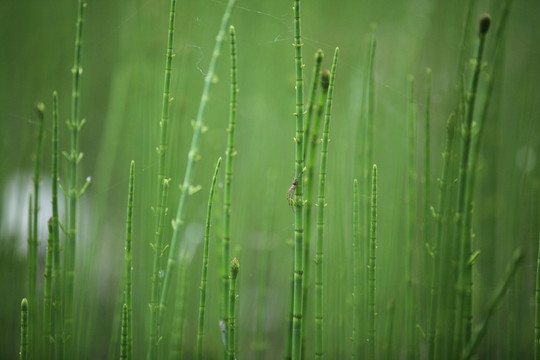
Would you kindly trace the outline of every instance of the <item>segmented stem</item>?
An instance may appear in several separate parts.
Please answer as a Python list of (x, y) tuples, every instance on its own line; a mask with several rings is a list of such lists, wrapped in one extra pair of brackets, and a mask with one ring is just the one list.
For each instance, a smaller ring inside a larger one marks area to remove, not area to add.
[(75, 315), (74, 302), (75, 266), (77, 235), (77, 222), (78, 200), (84, 191), (89, 181), (79, 190), (78, 185), (79, 181), (78, 176), (78, 165), (82, 158), (83, 154), (79, 152), (79, 137), (80, 131), (85, 121), (80, 119), (79, 111), (80, 85), (80, 78), (82, 74), (81, 60), (82, 54), (82, 44), (84, 17), (84, 13), (87, 3), (83, 0), (79, 0), (76, 30), (74, 57), (74, 65), (72, 69), (72, 89), (71, 120), (67, 123), (68, 127), (71, 132), (71, 149), (69, 154), (64, 151), (64, 155), (68, 161), (69, 165), (69, 173), (70, 179), (67, 194), (69, 201), (68, 233), (66, 240), (66, 250), (64, 254), (65, 288), (64, 296), (65, 300), (64, 319), (64, 340), (67, 354), (73, 357), (74, 353), (73, 341), (68, 343), (69, 339), (73, 339), (73, 316)]
[(300, 9), (300, 0), (294, 0), (294, 39), (296, 74), (296, 78), (295, 87), (296, 91), (295, 114), (296, 120), (295, 151), (295, 166), (294, 173), (298, 180), (294, 196), (294, 213), (295, 217), (294, 234), (294, 290), (293, 323), (292, 360), (301, 360), (303, 304), (303, 213), (303, 176), (304, 161), (303, 157), (304, 117), (303, 92), (303, 67), (301, 30)]
[(167, 192), (168, 181), (165, 168), (168, 146), (167, 132), (169, 116), (169, 105), (172, 99), (170, 95), (170, 87), (172, 68), (172, 61), (174, 57), (173, 49), (176, 0), (171, 0), (169, 16), (168, 38), (165, 65), (163, 94), (162, 99), (162, 111), (160, 125), (160, 143), (156, 150), (159, 158), (158, 163), (157, 195), (156, 193), (157, 205), (155, 209), (156, 222), (154, 242), (154, 258), (150, 308), (151, 312), (150, 321), (151, 325), (149, 339), (150, 344), (147, 355), (148, 360), (157, 358), (158, 354), (158, 344), (160, 336), (159, 329), (159, 319), (161, 312), (160, 305), (161, 277), (157, 276), (162, 271), (161, 266), (163, 234), (166, 214)]
[(377, 225), (377, 166), (373, 164), (372, 177), (371, 205), (370, 238), (370, 246), (368, 268), (369, 279), (368, 298), (368, 344), (367, 359), (376, 359), (376, 329), (375, 325), (376, 321), (376, 305), (375, 301), (376, 289), (376, 269)]
[(232, 209), (231, 204), (232, 165), (233, 158), (236, 154), (234, 147), (234, 138), (236, 122), (236, 109), (238, 88), (237, 85), (237, 72), (236, 41), (235, 28), (231, 24), (229, 33), (230, 37), (231, 59), (231, 79), (230, 98), (229, 121), (227, 132), (227, 146), (225, 162), (224, 208), (224, 227), (222, 247), (222, 305), (221, 314), (223, 321), (227, 322), (229, 279), (228, 273), (229, 271), (230, 245), (230, 222)]
[(359, 215), (359, 189), (358, 180), (354, 178), (353, 189), (353, 207), (352, 211), (353, 237), (352, 247), (353, 249), (353, 280), (352, 303), (352, 322), (351, 345), (351, 360), (355, 360), (357, 357), (357, 331), (356, 327), (358, 314), (358, 304), (359, 296), (358, 298), (359, 284), (359, 267), (361, 266), (360, 249), (360, 229), (359, 224), (360, 220)]
[(121, 323), (122, 321), (121, 332), (120, 357), (120, 359), (128, 359), (128, 346), (129, 348), (128, 341), (129, 343), (128, 336), (129, 330), (128, 309), (127, 304), (123, 303)]
[(43, 305), (43, 325), (42, 323), (44, 347), (43, 355), (46, 359), (50, 359), (52, 354), (51, 351), (51, 338), (53, 325), (51, 320), (52, 318), (52, 273), (53, 251), (53, 241), (54, 236), (53, 232), (52, 221), (49, 219), (48, 226), (48, 238), (46, 250), (46, 259), (44, 275)]
[(239, 262), (235, 257), (230, 264), (230, 280), (229, 301), (228, 330), (227, 337), (228, 359), (231, 360), (235, 360), (236, 358), (235, 351), (236, 353), (236, 342), (235, 338), (236, 326), (236, 322), (235, 313), (236, 303), (238, 296), (236, 292), (236, 283), (239, 270)]
[(59, 151), (58, 138), (59, 134), (58, 121), (59, 117), (58, 110), (58, 95), (56, 91), (53, 94), (52, 129), (52, 214), (51, 223), (53, 234), (53, 270), (52, 274), (54, 291), (53, 298), (53, 305), (55, 322), (54, 327), (54, 351), (55, 359), (63, 359), (63, 323), (63, 300), (62, 293), (63, 285), (62, 272), (60, 260), (59, 227), (58, 196), (58, 155)]
[(200, 297), (199, 308), (198, 325), (197, 348), (197, 359), (201, 360), (203, 356), (204, 320), (205, 315), (206, 297), (207, 278), (208, 268), (209, 247), (210, 229), (214, 194), (218, 171), (221, 163), (221, 156), (216, 164), (211, 184), (207, 208), (207, 213), (205, 230), (203, 244), (203, 249), (202, 270), (201, 274)]
[(28, 302), (26, 298), (23, 298), (21, 304), (21, 322), (20, 331), (21, 335), (20, 346), (20, 350), (19, 354), (20, 356), (20, 360), (27, 360), (28, 356)]
[(229, 0), (221, 21), (220, 28), (216, 40), (207, 74), (205, 80), (202, 97), (199, 106), (196, 120), (194, 126), (194, 131), (190, 148), (188, 155), (185, 174), (181, 189), (181, 193), (178, 205), (176, 216), (172, 223), (173, 227), (173, 234), (171, 240), (169, 253), (160, 300), (161, 317), (163, 315), (170, 288), (172, 277), (177, 263), (177, 259), (180, 242), (180, 229), (183, 224), (185, 205), (186, 200), (192, 186), (191, 182), (194, 168), (194, 164), (199, 158), (198, 150), (200, 138), (204, 126), (203, 122), (206, 108), (209, 99), (211, 87), (214, 81), (214, 77), (217, 61), (219, 57), (221, 48), (232, 10), (236, 0)]
[(318, 204), (317, 219), (317, 234), (316, 255), (315, 260), (316, 270), (315, 291), (316, 289), (315, 308), (315, 359), (321, 359), (324, 357), (323, 346), (324, 337), (323, 336), (323, 277), (323, 244), (325, 209), (326, 207), (325, 196), (327, 169), (327, 160), (329, 137), (329, 129), (331, 116), (334, 84), (336, 70), (339, 52), (339, 48), (335, 48), (330, 78), (328, 94), (326, 103), (325, 118), (323, 129), (320, 164)]
[(472, 266), (469, 262), (469, 258), (472, 251), (471, 246), (470, 221), (471, 223), (470, 208), (472, 204), (472, 195), (469, 183), (470, 154), (472, 134), (472, 126), (479, 78), (482, 66), (482, 58), (485, 45), (485, 40), (491, 21), (489, 15), (483, 15), (479, 22), (479, 38), (473, 74), (466, 102), (466, 112), (462, 129), (461, 156), (459, 168), (458, 201), (456, 206), (457, 228), (456, 236), (460, 243), (459, 260), (458, 266), (459, 270), (456, 321), (454, 337), (456, 350), (461, 351), (462, 347), (470, 341), (472, 330)]

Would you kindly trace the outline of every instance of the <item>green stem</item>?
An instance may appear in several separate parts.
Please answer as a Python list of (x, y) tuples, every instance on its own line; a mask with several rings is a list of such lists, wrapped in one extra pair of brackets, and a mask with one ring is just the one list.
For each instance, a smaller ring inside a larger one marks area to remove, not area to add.
[[(304, 143), (303, 158), (307, 169), (304, 178), (304, 185), (306, 189), (306, 206), (304, 210), (304, 245), (303, 249), (304, 253), (304, 259), (303, 304), (304, 314), (307, 314), (308, 294), (310, 282), (311, 263), (310, 259), (311, 221), (311, 210), (312, 182), (313, 177), (311, 172), (313, 169), (314, 164), (306, 161), (308, 149), (314, 150), (313, 146), (308, 148), (313, 113), (317, 106), (314, 102), (317, 90), (317, 85), (320, 74), (320, 70), (323, 57), (323, 52), (319, 49), (315, 56), (315, 67), (312, 80), (310, 95), (307, 106), (304, 134)], [(305, 346), (307, 334), (305, 320), (302, 323), (302, 349), (301, 353), (302, 359), (305, 358)], [(318, 134), (318, 130), (321, 116), (316, 121), (314, 133)]]
[(59, 225), (58, 198), (58, 155), (59, 151), (58, 138), (59, 133), (58, 122), (59, 117), (58, 112), (58, 95), (56, 91), (53, 94), (53, 110), (52, 115), (53, 119), (52, 130), (52, 214), (51, 223), (53, 234), (53, 270), (52, 275), (54, 288), (53, 301), (53, 305), (55, 321), (54, 328), (54, 349), (55, 359), (63, 359), (63, 322), (63, 296), (62, 291), (63, 287), (61, 263), (60, 262)]
[(375, 294), (376, 292), (376, 246), (377, 232), (377, 166), (373, 164), (372, 178), (371, 207), (370, 246), (368, 268), (369, 277), (368, 308), (368, 359), (376, 359), (376, 336), (375, 338), (376, 330), (375, 326), (376, 312)]
[(188, 155), (185, 174), (181, 189), (181, 193), (175, 218), (172, 222), (173, 231), (162, 290), (160, 300), (160, 317), (165, 309), (170, 287), (172, 276), (177, 263), (177, 259), (180, 242), (180, 229), (183, 225), (184, 217), (185, 204), (187, 197), (192, 191), (193, 187), (191, 183), (192, 179), (194, 164), (199, 158), (199, 144), (200, 136), (204, 127), (203, 122), (206, 108), (209, 98), (211, 87), (214, 81), (214, 77), (217, 61), (219, 57), (222, 44), (229, 21), (232, 10), (236, 0), (229, 0), (221, 21), (220, 28), (216, 40), (207, 74), (205, 80), (202, 97), (199, 106), (196, 120), (194, 126), (194, 131), (190, 148)]
[(238, 297), (236, 293), (236, 285), (237, 277), (239, 269), (239, 261), (235, 258), (231, 261), (230, 268), (230, 283), (229, 298), (228, 305), (229, 303), (228, 326), (227, 342), (228, 354), (228, 360), (235, 360), (236, 358), (235, 351), (236, 353), (236, 341), (235, 337), (236, 327), (235, 308), (237, 299)]
[(47, 359), (51, 359), (52, 328), (53, 326), (51, 321), (52, 315), (52, 270), (54, 238), (53, 229), (51, 220), (48, 221), (48, 239), (46, 251), (46, 259), (44, 277), (43, 304), (43, 335), (44, 347), (43, 356)]
[(294, 39), (296, 74), (295, 89), (296, 89), (295, 114), (296, 120), (295, 151), (295, 176), (300, 177), (297, 181), (294, 197), (294, 214), (295, 218), (294, 233), (294, 296), (293, 319), (292, 360), (301, 360), (303, 302), (303, 205), (303, 179), (302, 175), (304, 166), (303, 152), (304, 130), (303, 80), (303, 69), (302, 48), (300, 12), (300, 0), (294, 0)]
[[(452, 281), (450, 281), (452, 269), (452, 245), (449, 237), (445, 235), (445, 230), (449, 228), (450, 199), (452, 182), (451, 175), (455, 134), (455, 119), (452, 113), (447, 122), (445, 147), (442, 156), (443, 160), (442, 171), (442, 176), (438, 179), (439, 191), (437, 210), (432, 209), (435, 219), (435, 237), (433, 248), (435, 249), (434, 258), (434, 272), (432, 280), (430, 303), (430, 321), (428, 343), (428, 359), (442, 359), (449, 350), (445, 345), (449, 343), (450, 335), (449, 324), (452, 320), (449, 317), (450, 313), (445, 300), (444, 305), (442, 301), (452, 297)], [(436, 348), (438, 349), (436, 357)]]
[(161, 310), (160, 305), (161, 277), (158, 276), (161, 270), (161, 265), (163, 234), (165, 219), (167, 197), (162, 195), (167, 193), (166, 189), (169, 179), (167, 179), (165, 168), (168, 146), (167, 132), (169, 116), (169, 105), (172, 99), (170, 95), (170, 87), (172, 68), (174, 36), (174, 26), (175, 20), (176, 0), (171, 0), (169, 16), (168, 36), (166, 56), (164, 76), (164, 83), (162, 99), (162, 111), (160, 125), (160, 143), (156, 150), (159, 158), (158, 163), (157, 199), (156, 216), (156, 226), (154, 242), (154, 258), (150, 309), (151, 309), (150, 323), (151, 325), (149, 342), (150, 344), (147, 355), (148, 360), (156, 359), (158, 355), (158, 343), (160, 338), (159, 327)]
[[(75, 314), (74, 301), (75, 267), (76, 248), (78, 199), (82, 194), (88, 183), (81, 189), (78, 188), (78, 166), (83, 156), (79, 151), (79, 137), (80, 131), (85, 122), (80, 120), (79, 110), (80, 86), (80, 78), (82, 74), (81, 62), (84, 16), (86, 5), (85, 0), (78, 0), (78, 8), (74, 55), (74, 65), (72, 69), (72, 89), (71, 120), (67, 123), (68, 127), (71, 132), (71, 148), (70, 153), (63, 152), (69, 164), (69, 174), (70, 178), (67, 193), (69, 200), (68, 234), (67, 235), (64, 257), (65, 284), (64, 335), (64, 345), (66, 348), (66, 353), (72, 357), (74, 354), (73, 337), (73, 318)], [(71, 338), (72, 342), (68, 342)]]
[(21, 305), (21, 324), (20, 331), (21, 335), (20, 346), (20, 350), (19, 354), (20, 356), (20, 360), (26, 360), (28, 357), (28, 302), (26, 298), (23, 298)]
[(353, 241), (352, 245), (353, 251), (353, 280), (352, 303), (352, 322), (351, 345), (351, 359), (354, 360), (357, 358), (357, 331), (356, 327), (358, 314), (358, 304), (359, 278), (359, 267), (361, 266), (360, 251), (360, 233), (359, 220), (360, 222), (359, 213), (359, 189), (358, 180), (354, 178), (353, 189), (353, 207), (352, 211), (353, 237)]
[(229, 34), (230, 36), (231, 60), (231, 79), (230, 98), (229, 121), (227, 132), (227, 144), (225, 164), (224, 208), (224, 225), (222, 257), (222, 307), (221, 312), (223, 321), (227, 323), (227, 312), (228, 308), (227, 304), (229, 288), (228, 282), (228, 278), (230, 251), (230, 222), (232, 209), (231, 208), (231, 196), (232, 168), (233, 158), (236, 154), (234, 147), (234, 139), (236, 120), (237, 95), (238, 91), (237, 82), (237, 69), (236, 42), (235, 27), (231, 25)]
[(121, 336), (120, 355), (120, 359), (128, 359), (128, 346), (129, 348), (128, 341), (129, 326), (128, 313), (128, 309), (127, 304), (123, 303), (122, 313), (122, 317)]
[(38, 343), (36, 334), (37, 324), (37, 308), (36, 287), (37, 265), (38, 230), (39, 196), (40, 170), (43, 139), (44, 119), (44, 114), (45, 108), (43, 103), (38, 103), (36, 106), (38, 117), (38, 125), (35, 134), (34, 167), (33, 186), (34, 186), (32, 214), (32, 227), (31, 236), (28, 237), (28, 298), (27, 296), (29, 311), (29, 338), (30, 350), (29, 357), (33, 359), (37, 355), (35, 351)]
[(205, 315), (206, 297), (207, 278), (208, 268), (209, 246), (210, 230), (212, 211), (213, 200), (218, 171), (221, 163), (221, 156), (216, 164), (211, 184), (207, 208), (207, 213), (205, 231), (203, 245), (203, 253), (201, 277), (200, 294), (199, 309), (198, 324), (197, 347), (197, 359), (201, 360), (203, 356), (204, 320)]
[[(126, 326), (127, 330), (126, 339), (127, 342), (126, 347), (126, 359), (132, 359), (133, 337), (133, 329), (132, 316), (133, 312), (132, 303), (132, 273), (133, 269), (132, 262), (132, 226), (133, 208), (134, 186), (134, 171), (135, 163), (132, 159), (130, 166), (129, 188), (128, 193), (127, 218), (126, 223), (125, 257), (124, 261), (125, 281), (124, 302), (124, 307), (126, 307)], [(124, 319), (121, 320), (124, 327)]]
[(472, 317), (471, 313), (472, 301), (472, 264), (469, 264), (472, 243), (470, 233), (470, 224), (471, 220), (470, 211), (472, 204), (472, 195), (469, 183), (470, 154), (472, 133), (472, 127), (477, 89), (482, 65), (482, 57), (485, 44), (485, 40), (491, 21), (489, 15), (483, 15), (479, 22), (479, 41), (477, 49), (476, 61), (467, 99), (466, 106), (466, 114), (462, 129), (461, 155), (459, 172), (458, 193), (458, 202), (456, 207), (457, 225), (457, 234), (460, 245), (460, 252), (458, 265), (459, 269), (456, 321), (455, 334), (454, 332), (455, 349), (461, 353), (463, 345), (470, 341), (472, 330)]
[(319, 186), (317, 220), (317, 234), (316, 255), (315, 260), (316, 270), (315, 291), (316, 289), (315, 300), (315, 359), (321, 359), (324, 357), (323, 346), (324, 339), (323, 334), (323, 254), (323, 248), (324, 222), (326, 206), (325, 196), (327, 169), (327, 160), (329, 137), (329, 128), (331, 116), (335, 76), (339, 52), (339, 48), (336, 48), (334, 54), (330, 77), (328, 94), (326, 103), (325, 118), (323, 129), (320, 164)]
[(408, 83), (408, 92), (407, 115), (409, 144), (408, 149), (408, 188), (407, 197), (408, 211), (407, 234), (407, 242), (406, 291), (406, 318), (407, 358), (416, 359), (417, 349), (417, 345), (416, 336), (417, 332), (416, 327), (416, 308), (414, 276), (414, 257), (416, 233), (416, 180), (417, 176), (415, 166), (416, 142), (416, 123), (414, 97), (414, 77), (409, 74)]

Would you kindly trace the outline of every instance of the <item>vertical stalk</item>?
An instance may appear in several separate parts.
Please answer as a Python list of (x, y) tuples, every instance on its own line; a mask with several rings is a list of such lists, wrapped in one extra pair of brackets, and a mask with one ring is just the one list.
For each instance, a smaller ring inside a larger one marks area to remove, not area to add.
[(416, 242), (416, 178), (417, 176), (415, 166), (416, 142), (416, 124), (414, 98), (414, 77), (409, 74), (408, 83), (408, 92), (407, 115), (409, 144), (408, 149), (408, 182), (407, 203), (408, 207), (407, 238), (407, 247), (406, 286), (406, 318), (407, 358), (412, 359), (416, 359), (417, 350), (416, 335), (416, 305), (414, 279), (414, 254)]
[(20, 360), (26, 360), (28, 357), (28, 302), (26, 298), (23, 298), (21, 305), (21, 326), (20, 331), (21, 335), (20, 346), (20, 350), (19, 354), (20, 356)]
[(54, 320), (54, 354), (55, 359), (63, 359), (63, 340), (62, 336), (63, 332), (63, 296), (62, 292), (63, 286), (62, 272), (60, 260), (59, 227), (58, 198), (58, 155), (59, 151), (58, 138), (59, 129), (58, 128), (58, 96), (57, 91), (53, 92), (52, 133), (52, 214), (51, 223), (53, 234), (53, 270), (52, 274), (54, 291), (53, 298)]
[(33, 184), (34, 188), (32, 214), (32, 229), (31, 234), (28, 238), (28, 298), (27, 296), (29, 311), (29, 335), (28, 333), (30, 347), (29, 352), (29, 357), (33, 359), (37, 356), (36, 350), (38, 343), (36, 334), (37, 326), (37, 304), (36, 291), (37, 259), (38, 235), (39, 191), (41, 156), (43, 139), (44, 119), (44, 114), (45, 108), (43, 103), (38, 103), (36, 106), (38, 117), (38, 125), (35, 134), (34, 165), (34, 169)]
[(377, 216), (377, 166), (373, 164), (372, 177), (371, 207), (370, 238), (370, 246), (368, 268), (369, 277), (368, 308), (368, 344), (367, 359), (376, 359), (376, 329), (375, 325), (376, 315), (376, 304), (375, 300), (376, 288), (376, 262)]
[(121, 321), (122, 319), (121, 334), (120, 357), (120, 359), (128, 359), (128, 334), (129, 330), (128, 329), (129, 325), (128, 314), (128, 309), (127, 304), (123, 304), (122, 312), (122, 316)]
[[(450, 321), (448, 308), (442, 304), (441, 299), (448, 299), (451, 295), (451, 281), (448, 281), (452, 270), (451, 255), (452, 244), (449, 237), (445, 236), (444, 230), (449, 228), (450, 200), (452, 181), (451, 174), (454, 142), (455, 136), (455, 119), (452, 113), (447, 122), (445, 146), (442, 155), (443, 161), (441, 178), (438, 179), (439, 191), (437, 210), (432, 208), (435, 220), (435, 230), (434, 243), (433, 247), (436, 251), (434, 258), (434, 273), (432, 279), (430, 302), (430, 320), (428, 340), (428, 359), (432, 359), (442, 358), (446, 352), (444, 344), (447, 343), (450, 337), (449, 326)], [(436, 346), (439, 350), (435, 356)]]
[(329, 128), (331, 116), (332, 105), (335, 76), (339, 52), (339, 48), (336, 47), (332, 65), (326, 106), (321, 149), (318, 202), (317, 221), (317, 234), (316, 255), (315, 259), (316, 271), (315, 290), (316, 288), (315, 307), (315, 358), (320, 359), (324, 358), (323, 345), (324, 340), (323, 333), (323, 249), (324, 221), (326, 204), (325, 201), (325, 196), (327, 169), (327, 160), (329, 137)]
[(203, 356), (204, 321), (205, 314), (207, 278), (208, 268), (209, 246), (210, 230), (213, 200), (218, 171), (221, 163), (221, 157), (217, 160), (212, 180), (207, 207), (207, 213), (205, 231), (203, 243), (203, 249), (202, 270), (201, 275), (200, 296), (199, 309), (198, 324), (197, 347), (197, 359), (201, 360)]
[(353, 207), (352, 211), (353, 237), (352, 247), (353, 249), (353, 280), (352, 303), (352, 323), (351, 346), (351, 360), (357, 359), (357, 330), (356, 328), (358, 312), (358, 300), (359, 298), (357, 293), (359, 290), (359, 267), (361, 266), (360, 249), (359, 204), (359, 191), (358, 180), (354, 178), (353, 189)]
[(296, 79), (295, 86), (296, 90), (295, 113), (296, 120), (295, 151), (295, 176), (300, 178), (298, 179), (294, 196), (294, 213), (295, 219), (294, 232), (295, 236), (294, 249), (294, 289), (293, 312), (293, 328), (292, 351), (292, 360), (301, 360), (301, 337), (303, 310), (303, 211), (303, 176), (304, 161), (303, 157), (304, 117), (303, 92), (303, 69), (301, 29), (300, 10), (300, 0), (294, 0), (294, 39), (296, 74)]
[(468, 181), (470, 161), (469, 155), (471, 147), (472, 127), (477, 90), (482, 64), (482, 57), (485, 44), (485, 38), (490, 26), (491, 18), (487, 15), (483, 15), (479, 21), (479, 39), (473, 74), (466, 102), (466, 114), (462, 128), (461, 157), (460, 161), (458, 189), (458, 201), (456, 206), (457, 228), (456, 234), (460, 244), (460, 250), (458, 267), (459, 269), (457, 305), (455, 335), (455, 349), (461, 353), (463, 345), (468, 343), (471, 337), (472, 319), (471, 309), (472, 305), (472, 266), (469, 262), (471, 251), (470, 223), (471, 219), (469, 210), (472, 205), (472, 196)]
[[(311, 135), (311, 129), (313, 113), (317, 106), (315, 102), (317, 87), (323, 55), (323, 51), (319, 49), (315, 55), (315, 66), (312, 79), (310, 95), (307, 106), (304, 134), (304, 143), (303, 158), (305, 162), (306, 169), (306, 173), (304, 177), (304, 185), (306, 189), (306, 206), (304, 212), (304, 260), (303, 303), (304, 314), (307, 314), (307, 304), (310, 281), (311, 261), (309, 261), (310, 256), (311, 224), (311, 192), (312, 184), (308, 184), (314, 178), (310, 172), (313, 168), (313, 164), (307, 161), (307, 156), (309, 140)], [(304, 320), (302, 323), (302, 352), (301, 350), (302, 359), (305, 358), (306, 328), (306, 323)], [(319, 124), (316, 118), (315, 131), (313, 131), (318, 133)]]
[[(132, 350), (133, 346), (133, 329), (132, 316), (133, 312), (132, 303), (132, 273), (133, 269), (132, 262), (132, 226), (133, 208), (134, 186), (134, 171), (135, 163), (132, 159), (130, 166), (130, 171), (128, 197), (127, 212), (126, 229), (125, 252), (124, 267), (125, 277), (124, 306), (126, 309), (126, 315), (125, 324), (127, 332), (126, 337), (126, 359), (131, 360), (133, 352)], [(124, 326), (124, 319), (122, 319), (122, 326)]]
[(225, 163), (224, 207), (224, 229), (222, 247), (223, 245), (222, 254), (222, 306), (221, 313), (222, 319), (226, 324), (227, 320), (227, 302), (229, 289), (228, 280), (230, 249), (230, 222), (232, 209), (231, 208), (231, 196), (232, 168), (233, 158), (237, 153), (234, 147), (234, 138), (236, 122), (237, 92), (238, 94), (237, 79), (237, 70), (236, 41), (235, 28), (231, 24), (229, 33), (230, 37), (231, 59), (231, 75), (229, 122), (227, 130), (227, 145)]
[(184, 178), (181, 188), (181, 192), (176, 217), (173, 221), (173, 231), (162, 290), (160, 300), (161, 317), (169, 294), (170, 284), (177, 261), (178, 250), (180, 243), (179, 231), (183, 223), (184, 212), (186, 199), (193, 187), (191, 183), (194, 163), (199, 159), (198, 149), (200, 136), (204, 127), (203, 122), (206, 106), (208, 102), (211, 88), (214, 78), (214, 74), (222, 43), (232, 10), (236, 0), (229, 0), (222, 19), (206, 77), (203, 92), (194, 127), (194, 132), (188, 156)]
[[(425, 93), (424, 133), (424, 171), (422, 181), (424, 193), (422, 198), (423, 202), (422, 207), (422, 236), (423, 234), (422, 248), (425, 249), (423, 273), (427, 274), (424, 281), (425, 288), (428, 289), (433, 282), (433, 270), (430, 265), (432, 251), (430, 247), (430, 243), (432, 238), (431, 227), (432, 218), (430, 213), (431, 199), (431, 155), (430, 132), (430, 113), (431, 91), (431, 68), (426, 68)], [(425, 296), (426, 304), (429, 304), (430, 296), (430, 290), (424, 292)], [(427, 321), (430, 322), (431, 313), (428, 312)], [(428, 329), (428, 343), (429, 341), (429, 327)]]
[(162, 111), (160, 125), (160, 143), (156, 150), (159, 158), (158, 163), (157, 195), (156, 193), (157, 205), (155, 211), (156, 221), (154, 242), (153, 244), (154, 256), (150, 311), (150, 322), (151, 326), (149, 340), (150, 343), (147, 355), (148, 360), (156, 359), (158, 355), (158, 344), (160, 336), (159, 331), (160, 304), (161, 278), (159, 275), (162, 271), (161, 267), (162, 247), (166, 208), (168, 179), (167, 178), (165, 168), (168, 145), (167, 132), (169, 116), (169, 105), (172, 100), (170, 93), (170, 86), (172, 69), (174, 34), (174, 28), (176, 4), (176, 0), (171, 0), (169, 16), (168, 36), (166, 56), (164, 76), (164, 83), (162, 99)]
[(69, 339), (74, 339), (73, 328), (73, 318), (75, 314), (74, 301), (75, 266), (77, 235), (77, 222), (78, 200), (85, 190), (89, 183), (89, 178), (83, 187), (79, 190), (78, 185), (79, 181), (78, 176), (78, 166), (83, 156), (79, 151), (79, 137), (80, 131), (86, 120), (80, 120), (79, 108), (80, 88), (80, 78), (82, 74), (82, 69), (81, 65), (84, 13), (87, 3), (83, 0), (78, 0), (78, 8), (74, 55), (74, 65), (72, 69), (72, 86), (71, 119), (67, 123), (69, 129), (71, 133), (71, 146), (70, 153), (65, 152), (63, 153), (69, 164), (69, 174), (70, 178), (66, 196), (69, 200), (69, 209), (68, 226), (64, 257), (65, 287), (64, 332), (63, 339), (67, 354), (72, 357), (74, 356), (74, 341)]
[(236, 360), (236, 341), (235, 337), (236, 327), (235, 310), (236, 302), (238, 297), (236, 293), (236, 285), (237, 277), (239, 270), (239, 261), (235, 258), (231, 261), (230, 268), (230, 278), (229, 300), (228, 302), (229, 306), (227, 343), (228, 351), (228, 360)]
[(44, 346), (42, 355), (47, 359), (51, 359), (51, 344), (52, 330), (53, 326), (51, 321), (52, 315), (52, 273), (53, 251), (53, 237), (54, 239), (52, 221), (49, 219), (48, 226), (48, 239), (46, 251), (46, 259), (44, 277), (43, 304), (43, 340)]

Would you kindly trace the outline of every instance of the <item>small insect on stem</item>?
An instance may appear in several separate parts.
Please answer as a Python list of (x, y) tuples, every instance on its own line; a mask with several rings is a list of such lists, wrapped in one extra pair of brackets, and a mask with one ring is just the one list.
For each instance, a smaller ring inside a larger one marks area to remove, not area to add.
[(294, 202), (293, 198), (296, 187), (298, 183), (298, 179), (297, 178), (293, 178), (292, 185), (288, 190), (287, 193), (287, 198), (288, 202), (292, 209), (293, 205), (294, 207)]

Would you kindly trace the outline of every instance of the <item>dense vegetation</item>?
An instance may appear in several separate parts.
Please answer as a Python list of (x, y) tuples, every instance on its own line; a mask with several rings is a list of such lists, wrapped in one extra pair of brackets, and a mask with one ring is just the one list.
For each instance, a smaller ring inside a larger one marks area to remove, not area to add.
[(376, 3), (316, 1), (261, 2), (237, 0), (185, 2), (140, 0), (129, 2), (66, 0), (52, 3), (34, 1), (3, 4), (0, 19), (1, 35), (0, 144), (0, 292), (2, 296), (0, 358), (45, 359), (138, 358), (319, 359), (470, 359), (540, 359), (540, 251), (539, 107), (533, 85), (539, 81), (537, 1), (381, 1)]

